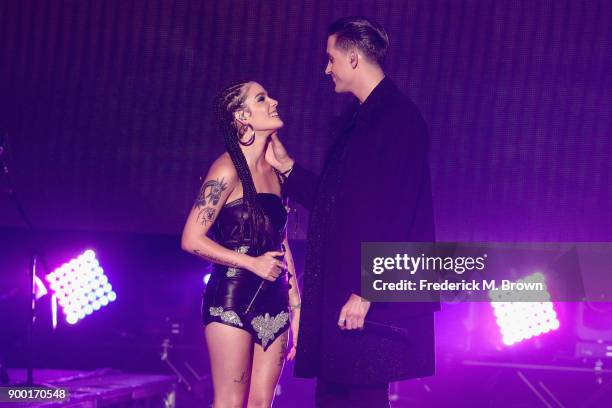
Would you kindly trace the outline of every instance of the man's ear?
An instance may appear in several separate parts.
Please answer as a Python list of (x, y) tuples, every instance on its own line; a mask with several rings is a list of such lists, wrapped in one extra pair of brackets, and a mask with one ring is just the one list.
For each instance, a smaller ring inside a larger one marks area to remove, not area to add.
[(359, 63), (359, 55), (355, 49), (353, 49), (349, 51), (349, 61), (353, 69), (356, 69)]

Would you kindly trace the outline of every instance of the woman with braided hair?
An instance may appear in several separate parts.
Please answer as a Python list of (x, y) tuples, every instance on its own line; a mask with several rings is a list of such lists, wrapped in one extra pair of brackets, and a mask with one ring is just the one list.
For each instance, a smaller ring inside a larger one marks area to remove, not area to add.
[[(277, 111), (278, 102), (270, 97), (262, 86), (255, 82), (242, 82), (224, 89), (216, 100), (216, 117), (223, 133), (227, 152), (218, 157), (210, 168), (186, 222), (182, 238), (182, 248), (213, 263), (213, 271), (203, 297), (202, 310), (205, 336), (210, 356), (214, 389), (214, 407), (242, 407), (247, 400), (249, 407), (270, 407), (285, 359), (294, 359), (300, 308), (300, 298), (293, 262), (286, 235), (287, 214), (281, 191), (282, 175), (275, 172), (264, 158), (271, 135), (284, 125)], [(291, 327), (293, 347), (287, 354), (288, 332)]]

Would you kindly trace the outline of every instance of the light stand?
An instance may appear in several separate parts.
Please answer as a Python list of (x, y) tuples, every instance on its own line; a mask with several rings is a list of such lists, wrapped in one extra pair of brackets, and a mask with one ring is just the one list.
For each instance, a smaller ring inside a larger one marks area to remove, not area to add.
[[(5, 178), (7, 185), (7, 194), (10, 200), (14, 202), (21, 218), (35, 242), (34, 249), (28, 268), (28, 279), (30, 287), (27, 292), (30, 297), (29, 318), (26, 347), (27, 347), (27, 375), (26, 382), (20, 385), (31, 386), (47, 386), (34, 383), (33, 373), (34, 345), (33, 347), (34, 333), (34, 325), (36, 318), (36, 272), (38, 259), (39, 243), (35, 230), (23, 206), (17, 196), (9, 172), (8, 161), (6, 157), (8, 134), (4, 132), (4, 135), (0, 135), (0, 172)], [(43, 257), (41, 257), (45, 269), (49, 269)]]

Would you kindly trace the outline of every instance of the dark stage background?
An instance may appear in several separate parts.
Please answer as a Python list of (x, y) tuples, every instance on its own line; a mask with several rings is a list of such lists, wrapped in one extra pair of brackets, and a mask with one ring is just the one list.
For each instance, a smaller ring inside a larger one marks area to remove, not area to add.
[[(351, 98), (334, 94), (331, 82), (324, 74), (325, 27), (337, 17), (358, 14), (372, 17), (385, 26), (392, 40), (385, 71), (419, 106), (430, 128), (432, 175), (437, 238), (443, 241), (612, 241), (612, 159), (612, 1), (525, 0), (335, 1), (37, 0), (0, 0), (0, 131), (8, 136), (7, 162), (17, 193), (38, 232), (28, 233), (6, 193), (6, 180), (0, 177), (0, 358), (13, 367), (24, 367), (27, 314), (27, 260), (34, 247), (42, 248), (51, 270), (89, 247), (95, 250), (116, 291), (118, 301), (73, 327), (62, 321), (56, 331), (51, 330), (48, 296), (42, 299), (36, 330), (35, 364), (39, 367), (86, 369), (112, 367), (126, 370), (170, 372), (160, 359), (162, 341), (169, 338), (176, 348), (169, 354), (180, 366), (187, 360), (202, 374), (209, 369), (202, 340), (199, 307), (206, 264), (179, 249), (179, 235), (204, 171), (223, 150), (222, 139), (212, 122), (211, 101), (221, 87), (240, 78), (257, 79), (280, 101), (279, 110), (286, 124), (281, 134), (292, 154), (309, 169), (320, 170), (330, 141), (327, 134), (330, 121)], [(562, 400), (595, 406), (610, 395), (589, 371), (593, 360), (575, 361), (573, 348), (581, 326), (571, 314), (579, 305), (560, 305), (561, 330), (511, 348), (502, 347), (490, 305), (484, 304), (447, 304), (436, 317), (438, 373), (435, 378), (410, 382), (399, 389), (414, 405), (449, 406), (459, 397), (467, 407), (482, 404), (528, 406), (539, 403), (514, 371), (459, 367), (468, 358), (517, 363), (581, 364), (588, 369), (581, 378), (551, 371), (551, 379), (542, 378)], [(290, 364), (283, 375), (284, 398), (277, 399), (279, 406), (312, 406), (312, 383), (292, 378)], [(301, 210), (289, 222), (300, 273), (307, 214)], [(609, 331), (610, 306), (599, 306), (594, 313)]]
[[(279, 109), (287, 125), (281, 134), (297, 160), (318, 171), (330, 141), (326, 132), (330, 119), (349, 98), (334, 95), (329, 78), (324, 77), (325, 27), (336, 17), (359, 13), (376, 19), (388, 29), (392, 43), (386, 71), (419, 106), (430, 127), (433, 184), (438, 238), (442, 240), (606, 240), (612, 238), (611, 198), (612, 107), (611, 78), (612, 1), (452, 1), (57, 1), (3, 0), (0, 5), (0, 127), (10, 135), (10, 169), (18, 191), (34, 223), (44, 229), (122, 231), (178, 234), (199, 184), (198, 178), (224, 147), (211, 121), (211, 100), (221, 86), (239, 78), (258, 79), (280, 102)], [(0, 205), (0, 226), (22, 226), (14, 207), (3, 198)], [(302, 215), (295, 238), (303, 238), (306, 224)]]

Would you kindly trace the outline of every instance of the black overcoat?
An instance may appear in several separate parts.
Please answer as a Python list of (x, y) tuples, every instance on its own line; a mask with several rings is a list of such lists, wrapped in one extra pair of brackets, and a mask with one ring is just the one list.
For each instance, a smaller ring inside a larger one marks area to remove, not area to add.
[[(355, 103), (342, 117), (334, 131), (334, 144), (327, 158), (321, 175), (317, 176), (296, 163), (283, 186), (285, 193), (310, 211), (298, 347), (295, 368), (295, 376), (353, 384), (375, 384), (431, 375), (434, 371), (433, 311), (440, 309), (438, 304), (376, 303), (371, 304), (364, 331), (341, 331), (337, 325), (340, 310), (352, 293), (360, 294), (360, 242), (390, 241), (395, 242), (434, 241), (434, 226), (426, 125), (416, 106), (388, 79), (384, 78), (361, 105)], [(405, 329), (402, 336), (376, 323)]]

